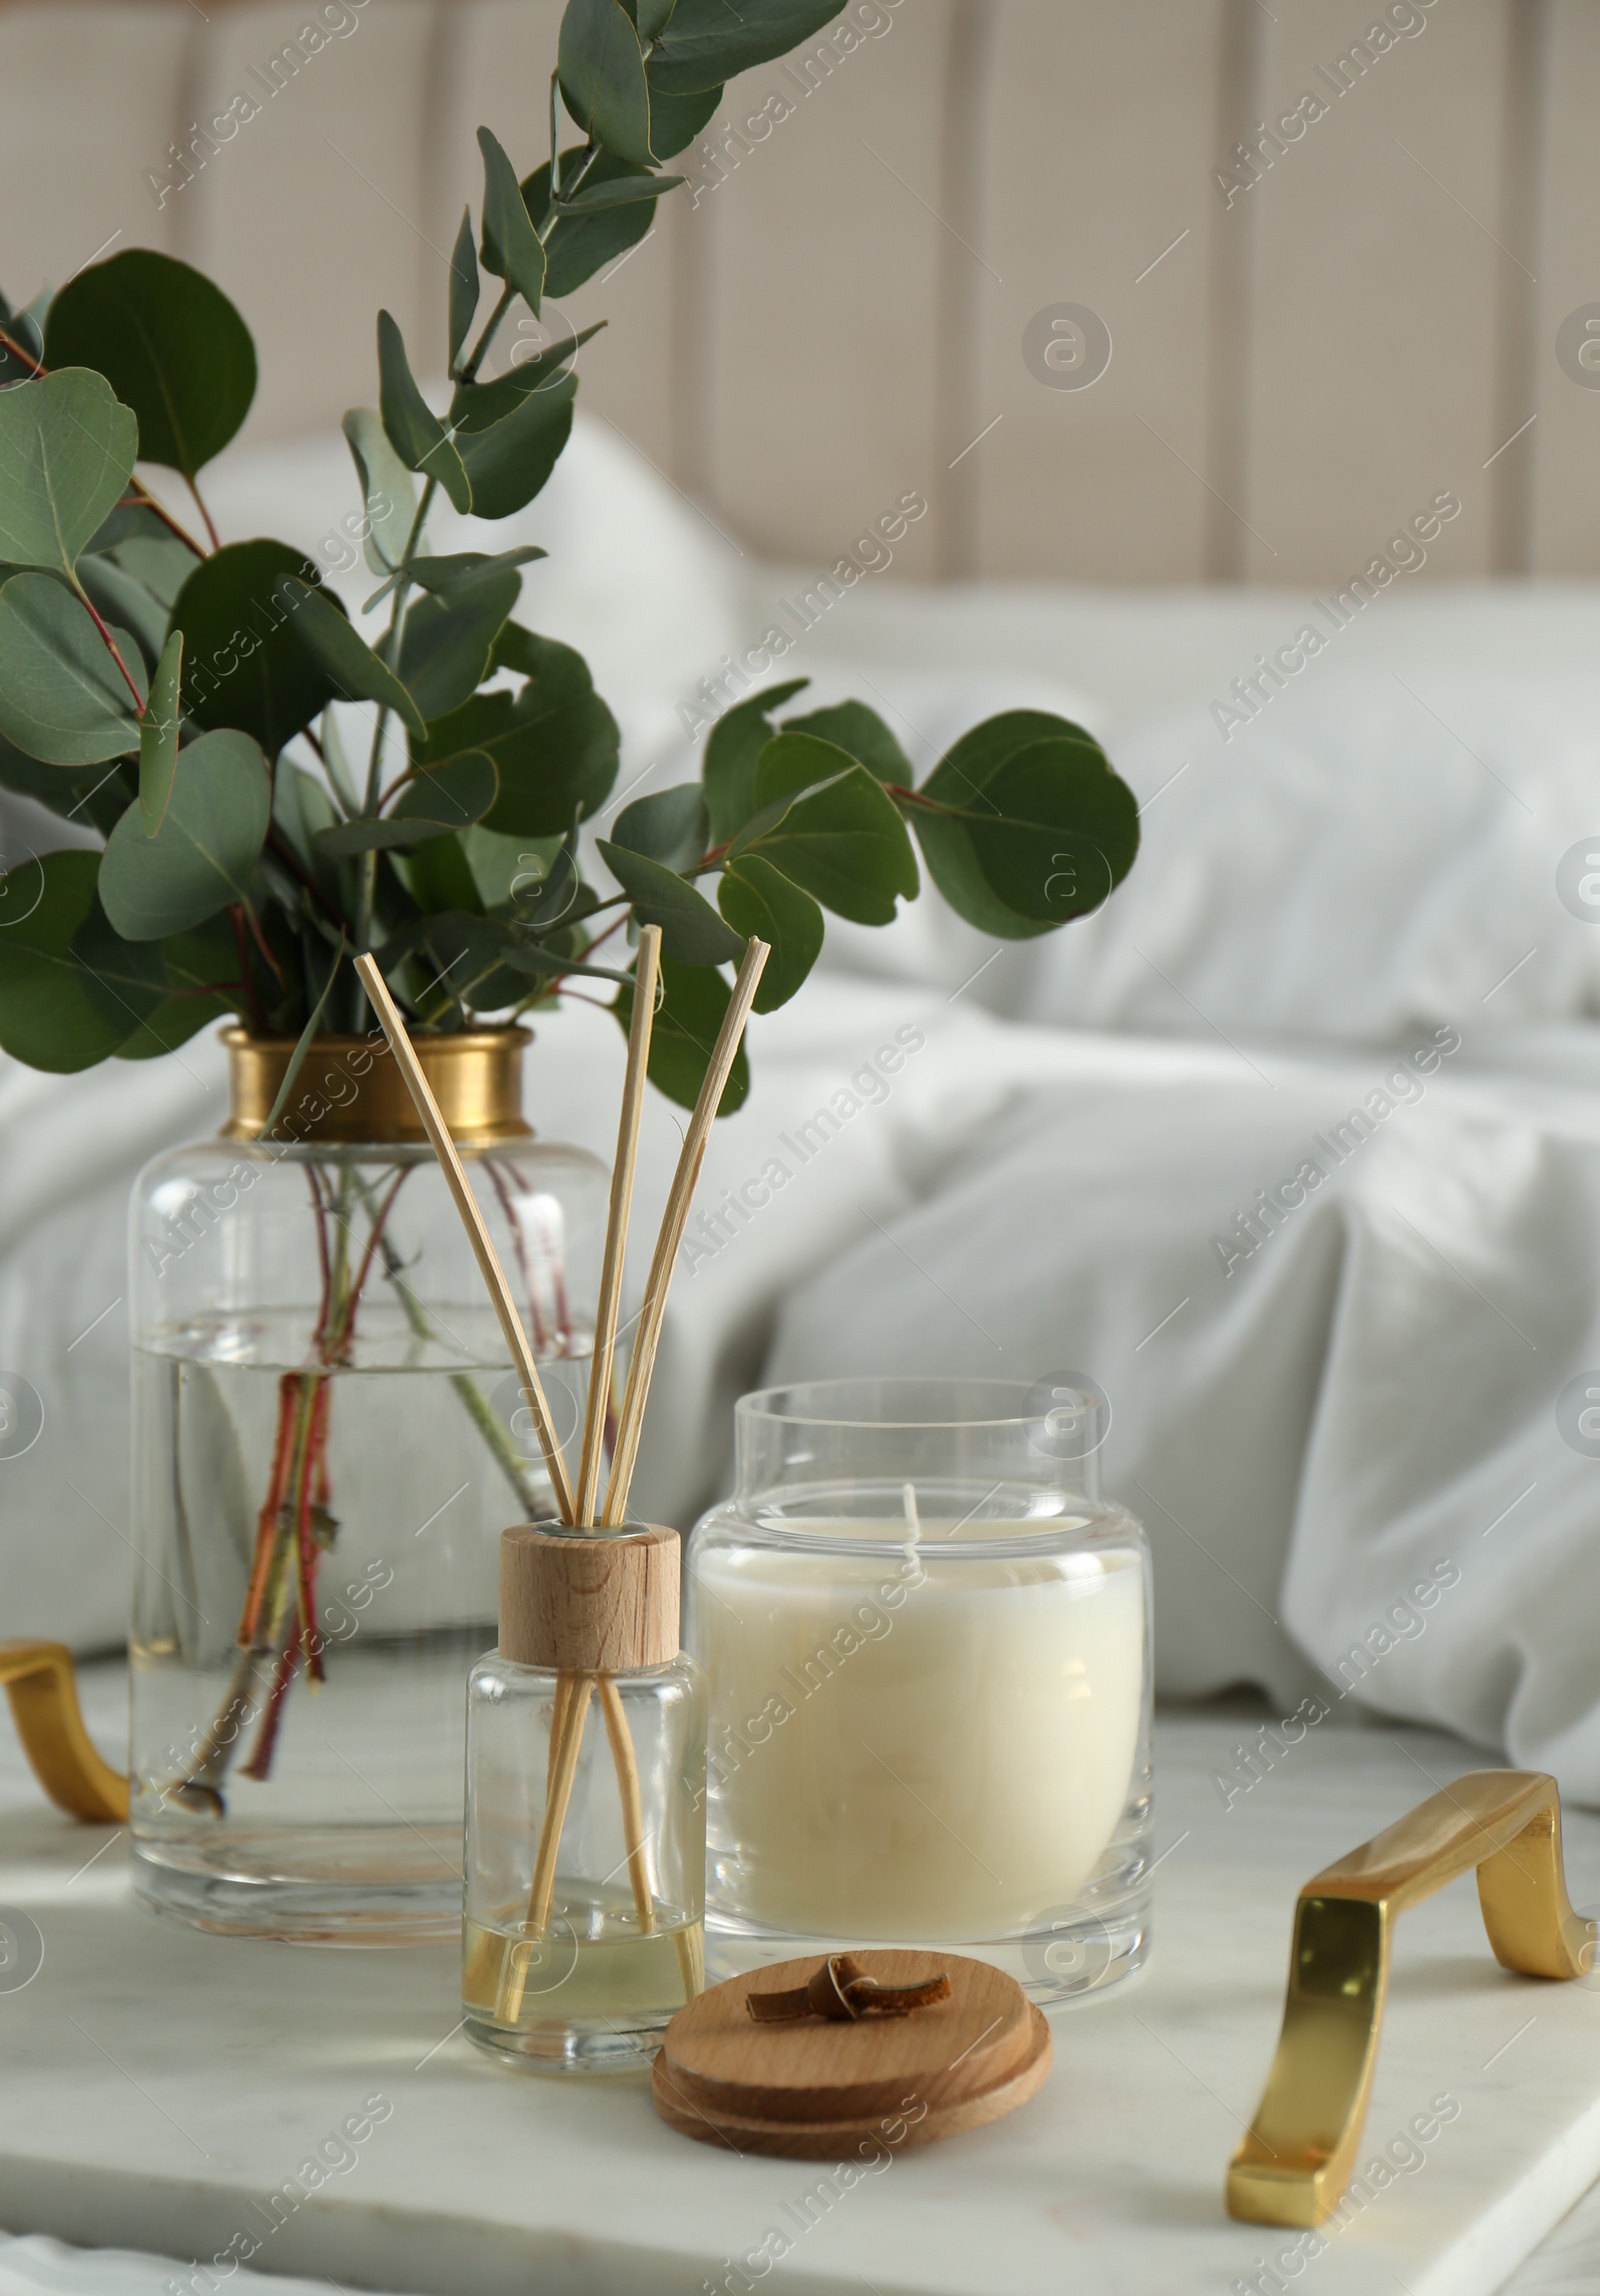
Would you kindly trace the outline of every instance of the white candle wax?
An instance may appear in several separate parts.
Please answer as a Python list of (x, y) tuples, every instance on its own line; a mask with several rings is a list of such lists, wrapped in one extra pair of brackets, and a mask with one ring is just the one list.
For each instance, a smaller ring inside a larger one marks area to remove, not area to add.
[[(885, 1523), (880, 1552), (828, 1552), (828, 1539), (872, 1537), (870, 1522), (786, 1523), (797, 1542), (783, 1547), (702, 1545), (692, 1552), (696, 1653), (709, 1673), (713, 1896), (727, 1913), (756, 1925), (820, 1935), (910, 1942), (1012, 1935), (1076, 1899), (1103, 1855), (1126, 1805), (1140, 1738), (1146, 1631), (1142, 1569), (1133, 1548), (1037, 1552), (1070, 1524), (922, 1522), (918, 1539)], [(953, 1533), (969, 1551), (940, 1553), (941, 1535)], [(1011, 1550), (971, 1553), (977, 1542)]]

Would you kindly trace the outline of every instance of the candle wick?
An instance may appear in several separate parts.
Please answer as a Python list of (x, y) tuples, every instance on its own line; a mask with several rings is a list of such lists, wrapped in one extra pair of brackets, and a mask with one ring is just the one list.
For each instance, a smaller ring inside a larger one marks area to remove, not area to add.
[(905, 1548), (907, 1561), (917, 1565), (919, 1559), (918, 1551), (921, 1535), (920, 1517), (914, 1483), (908, 1479), (902, 1485), (902, 1497), (903, 1509), (908, 1528), (908, 1535)]

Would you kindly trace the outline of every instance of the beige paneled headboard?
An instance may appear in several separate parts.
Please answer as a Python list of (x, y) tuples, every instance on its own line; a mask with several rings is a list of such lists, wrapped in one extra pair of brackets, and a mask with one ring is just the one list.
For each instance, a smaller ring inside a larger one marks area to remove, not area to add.
[[(1600, 572), (1600, 351), (1585, 352), (1583, 306), (1600, 306), (1600, 5), (1587, 0), (855, 0), (801, 63), (752, 72), (687, 164), (697, 182), (662, 205), (653, 237), (575, 308), (614, 321), (585, 355), (584, 397), (748, 546), (808, 561), (831, 558), (908, 487), (932, 505), (897, 557), (901, 572), (1141, 583), (1346, 580), (1441, 489), (1462, 500), (1428, 571), (1449, 575)], [(17, 299), (116, 244), (159, 244), (215, 272), (255, 324), (264, 354), (256, 438), (327, 423), (373, 394), (372, 317), (382, 301), (439, 365), (441, 278), (461, 203), (476, 194), (473, 127), (486, 120), (525, 167), (538, 160), (560, 0), (11, 0), (0, 8), (0, 283)], [(173, 146), (243, 93), (236, 128), (180, 192)]]

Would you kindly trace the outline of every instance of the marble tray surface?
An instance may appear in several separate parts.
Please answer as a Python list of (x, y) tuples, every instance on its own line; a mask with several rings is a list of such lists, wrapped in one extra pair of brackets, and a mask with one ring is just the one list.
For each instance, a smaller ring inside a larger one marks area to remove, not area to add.
[[(893, 2159), (851, 2187), (820, 2164), (735, 2158), (676, 2138), (653, 2115), (642, 2080), (555, 2084), (501, 2072), (460, 2038), (450, 1949), (318, 1953), (208, 1939), (145, 1915), (130, 1901), (118, 1835), (74, 1826), (40, 1804), (6, 1741), (0, 1751), (0, 1902), (30, 1914), (45, 1940), (44, 1964), (26, 1987), (0, 1994), (0, 2223), (26, 2237), (0, 2243), (0, 2296), (41, 2289), (147, 2296), (290, 2274), (290, 2286), (505, 2296), (690, 2296), (769, 2281), (783, 2296), (1223, 2296), (1267, 2268), (1321, 2296), (1575, 2295), (1600, 2289), (1600, 2202), (1573, 2208), (1600, 2174), (1600, 1987), (1539, 1985), (1495, 1967), (1467, 1880), (1405, 1917), (1364, 2155), (1420, 2156), (1317, 2256), (1275, 2261), (1295, 2236), (1231, 2223), (1221, 2209), (1222, 2172), (1258, 2093), (1277, 2031), (1293, 1895), (1303, 1878), (1483, 1756), (1424, 1731), (1322, 1726), (1227, 1808), (1212, 1773), (1229, 1769), (1247, 1717), (1213, 1710), (1164, 1716), (1158, 1743), (1160, 1862), (1155, 1959), (1142, 1983), (1056, 2020), (1056, 2067), (1038, 2100), (998, 2126)], [(285, 2211), (268, 2197), (350, 2119), (372, 2121), (349, 2166)], [(1568, 1866), (1575, 1903), (1600, 1906), (1600, 1818), (1568, 1815)], [(115, 1672), (91, 1670), (85, 1701), (103, 1746), (115, 1744)], [(1459, 2108), (1425, 2145), (1395, 2141), (1441, 2094)], [(247, 2255), (253, 2271), (190, 2264)]]

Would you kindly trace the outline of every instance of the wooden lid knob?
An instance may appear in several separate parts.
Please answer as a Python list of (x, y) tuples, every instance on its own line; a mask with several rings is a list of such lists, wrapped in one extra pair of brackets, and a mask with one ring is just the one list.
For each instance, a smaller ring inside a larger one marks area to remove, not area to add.
[(565, 1671), (623, 1673), (667, 1663), (679, 1652), (679, 1537), (674, 1529), (635, 1524), (602, 1531), (520, 1525), (501, 1533), (498, 1643), (502, 1655), (515, 1663)]

